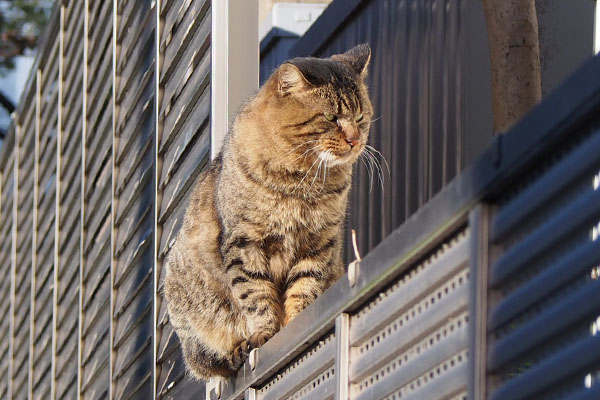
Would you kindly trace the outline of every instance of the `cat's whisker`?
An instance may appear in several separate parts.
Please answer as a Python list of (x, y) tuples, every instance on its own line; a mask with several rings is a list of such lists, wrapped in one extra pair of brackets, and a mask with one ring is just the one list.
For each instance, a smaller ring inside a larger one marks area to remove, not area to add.
[(389, 178), (391, 179), (391, 173), (389, 165), (387, 161), (381, 152), (376, 149), (372, 146), (368, 145), (366, 145), (366, 149), (367, 147), (368, 149), (376, 152), (383, 160), (386, 166), (386, 170), (387, 168)]
[(373, 179), (372, 172), (370, 168), (370, 167), (365, 160), (366, 156), (362, 153), (360, 159), (364, 165), (368, 175), (369, 179), (369, 193), (371, 193), (372, 189)]
[(373, 159), (372, 158), (371, 154), (365, 151), (365, 158), (367, 161), (370, 168), (371, 178), (371, 184), (375, 181), (376, 175), (375, 176), (376, 171), (378, 172), (375, 164)]
[(320, 144), (318, 144), (308, 149), (303, 153), (297, 157), (293, 160), (291, 161), (294, 162), (300, 158), (300, 157), (304, 156), (304, 160), (307, 157), (309, 152), (318, 149), (320, 146)]
[(324, 171), (323, 184), (323, 189), (325, 186), (326, 181), (328, 166), (328, 160), (326, 160), (325, 163)]
[(365, 148), (365, 153), (367, 156), (373, 163), (377, 171), (380, 184), (381, 184), (382, 192), (384, 191), (383, 173), (379, 160), (376, 158), (374, 154), (369, 151), (369, 149)]
[(292, 191), (291, 193), (293, 193), (301, 186), (303, 182), (306, 178), (316, 163), (319, 159), (317, 157), (309, 169), (298, 184)]
[(292, 153), (297, 149), (310, 143), (318, 142), (320, 140), (316, 139), (318, 140), (310, 140), (302, 143), (294, 147), (290, 150), (283, 154), (283, 156), (286, 156)]
[(374, 154), (370, 153), (369, 153), (377, 170), (379, 180), (382, 190), (383, 193), (384, 191), (384, 179), (383, 177), (384, 175), (381, 163)]
[(309, 190), (309, 192), (311, 191), (314, 184), (318, 176), (319, 176), (321, 167), (323, 163), (323, 159), (319, 158), (320, 161), (314, 177), (311, 183)]
[[(323, 171), (323, 179), (322, 186), (319, 192), (320, 193), (324, 190), (325, 186), (326, 178), (327, 175), (328, 163), (329, 162), (326, 158), (325, 161)], [(325, 152), (328, 154), (331, 152), (329, 150)]]
[(370, 119), (372, 120), (368, 122), (371, 124), (381, 119), (383, 117), (381, 116), (378, 117), (374, 119)]

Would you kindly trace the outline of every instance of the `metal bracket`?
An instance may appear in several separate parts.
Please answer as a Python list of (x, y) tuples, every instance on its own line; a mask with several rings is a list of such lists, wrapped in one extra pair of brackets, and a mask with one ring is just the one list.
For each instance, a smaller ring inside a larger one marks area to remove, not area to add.
[(348, 279), (350, 287), (354, 287), (356, 283), (359, 273), (360, 266), (360, 262), (357, 260), (355, 260), (348, 265)]
[(350, 287), (354, 287), (358, 278), (360, 267), (360, 263), (362, 260), (358, 248), (356, 238), (356, 232), (353, 228), (352, 233), (352, 241), (354, 252), (356, 259), (348, 265), (348, 279)]
[(223, 383), (221, 379), (212, 379), (206, 383), (206, 396), (207, 400), (217, 400), (221, 398), (223, 386)]
[(248, 359), (249, 364), (251, 368), (251, 370), (255, 370), (257, 364), (258, 354), (258, 349), (252, 349), (249, 354)]

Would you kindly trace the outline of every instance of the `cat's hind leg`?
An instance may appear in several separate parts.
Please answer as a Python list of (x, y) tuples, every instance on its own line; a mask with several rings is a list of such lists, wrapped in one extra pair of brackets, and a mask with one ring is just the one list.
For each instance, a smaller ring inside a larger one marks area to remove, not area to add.
[(192, 376), (204, 380), (213, 376), (229, 376), (242, 364), (249, 351), (249, 345), (244, 343), (246, 337), (245, 324), (237, 303), (232, 298), (230, 289), (197, 263), (192, 264), (184, 255), (174, 253), (167, 267), (167, 274), (165, 278), (164, 292), (167, 300), (170, 321), (181, 341), (186, 364)]
[(228, 377), (235, 373), (244, 363), (251, 349), (247, 341), (243, 341), (228, 355), (224, 356), (207, 348), (200, 337), (180, 337), (184, 359), (187, 369), (190, 375), (197, 379), (205, 381), (214, 376), (219, 376)]

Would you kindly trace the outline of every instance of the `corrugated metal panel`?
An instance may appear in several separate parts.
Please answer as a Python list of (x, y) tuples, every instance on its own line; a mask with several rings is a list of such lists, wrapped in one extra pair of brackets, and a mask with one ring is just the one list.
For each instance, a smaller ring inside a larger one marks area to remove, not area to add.
[(492, 291), (489, 295), (490, 306), (487, 323), (488, 337), (487, 366), (489, 399), (569, 398), (573, 396), (592, 395), (590, 389), (598, 390), (598, 372), (600, 368), (600, 311), (598, 266), (600, 262), (600, 156), (597, 150), (600, 146), (600, 130), (595, 126), (573, 134), (573, 139), (519, 182), (499, 200), (499, 206), (491, 221), (491, 241), (496, 251), (490, 260), (489, 283)]
[[(211, 15), (210, 0), (195, 0), (180, 6), (171, 6), (173, 2), (165, 2), (161, 15), (160, 52), (163, 56), (160, 71), (160, 93), (158, 144), (157, 241), (157, 260), (156, 271), (158, 283), (156, 295), (157, 324), (156, 341), (157, 383), (156, 392), (158, 398), (181, 398), (186, 395), (180, 392), (186, 386), (197, 386), (196, 390), (200, 391), (203, 385), (191, 383), (185, 376), (185, 370), (177, 336), (168, 322), (166, 304), (162, 297), (162, 283), (164, 279), (164, 261), (181, 224), (191, 186), (209, 158), (210, 141), (209, 122), (210, 100), (210, 41)], [(185, 71), (183, 78), (175, 71)]]
[(83, 81), (83, 57), (84, 43), (81, 39), (84, 35), (84, 2), (71, 0), (64, 10), (61, 29), (62, 41), (62, 57), (60, 118), (61, 134), (59, 148), (59, 167), (60, 179), (58, 203), (58, 229), (55, 314), (56, 321), (55, 368), (56, 399), (77, 398), (78, 369), (79, 327), (79, 289), (81, 214), (81, 179), (82, 175), (81, 160)]
[(156, 1), (117, 1), (116, 45), (115, 138), (113, 160), (115, 166), (113, 220), (114, 238), (112, 282), (113, 296), (111, 303), (112, 328), (111, 347), (112, 394), (114, 399), (145, 399), (153, 397), (153, 369), (152, 336), (153, 332), (154, 254), (155, 156), (155, 109)]
[[(370, 43), (373, 54), (370, 65), (368, 83), (375, 112), (369, 144), (382, 153), (390, 168), (376, 151), (372, 150), (373, 157), (363, 156), (364, 160), (357, 165), (349, 205), (348, 230), (357, 229), (360, 251), (368, 252), (433, 196), (461, 170), (464, 164), (463, 149), (463, 109), (465, 9), (465, 0), (409, 0), (403, 1), (373, 0), (357, 2), (357, 6), (337, 5), (346, 8), (356, 7), (339, 28), (335, 29), (313, 56), (325, 56), (343, 52), (359, 43)], [(351, 249), (347, 249), (347, 260), (353, 259)], [(372, 164), (371, 157), (378, 161), (379, 167)]]
[(0, 168), (1, 179), (0, 184), (0, 258), (2, 262), (0, 266), (0, 273), (3, 278), (0, 284), (0, 298), (5, 299), (0, 305), (0, 312), (4, 317), (0, 323), (0, 398), (9, 398), (10, 378), (11, 344), (11, 316), (13, 303), (12, 299), (13, 279), (13, 229), (13, 218), (15, 191), (15, 170), (14, 159), (15, 153), (14, 148), (14, 126), (7, 136), (12, 139), (5, 141), (4, 146), (11, 146), (10, 152), (5, 156)]
[(16, 255), (13, 315), (12, 394), (13, 399), (24, 399), (28, 397), (30, 368), (29, 356), (30, 350), (31, 275), (32, 265), (33, 216), (34, 154), (36, 131), (35, 120), (36, 116), (35, 97), (36, 80), (34, 80), (28, 92), (22, 94), (30, 106), (24, 109), (24, 114), (19, 115), (15, 144), (18, 169), (17, 173), (16, 206), (17, 210), (16, 221)]
[(86, 105), (85, 117), (86, 123), (84, 150), (85, 154), (83, 176), (83, 263), (81, 270), (80, 362), (80, 395), (82, 399), (103, 399), (108, 397), (110, 381), (109, 372), (110, 337), (110, 322), (111, 211), (112, 155), (112, 71), (113, 57), (112, 34), (113, 12), (112, 1), (91, 0), (87, 3), (88, 25), (85, 35), (88, 42), (86, 58), (87, 79), (85, 83)]

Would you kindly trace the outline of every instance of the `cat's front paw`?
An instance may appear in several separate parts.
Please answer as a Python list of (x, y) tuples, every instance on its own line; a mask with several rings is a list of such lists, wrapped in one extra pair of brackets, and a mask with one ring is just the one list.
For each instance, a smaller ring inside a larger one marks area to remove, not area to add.
[(233, 350), (232, 357), (230, 362), (232, 371), (238, 370), (244, 363), (248, 356), (248, 355), (253, 348), (248, 340), (244, 340)]
[(249, 343), (252, 348), (253, 349), (261, 347), (265, 343), (273, 336), (273, 333), (262, 331), (263, 332), (259, 332), (252, 334), (248, 340)]

